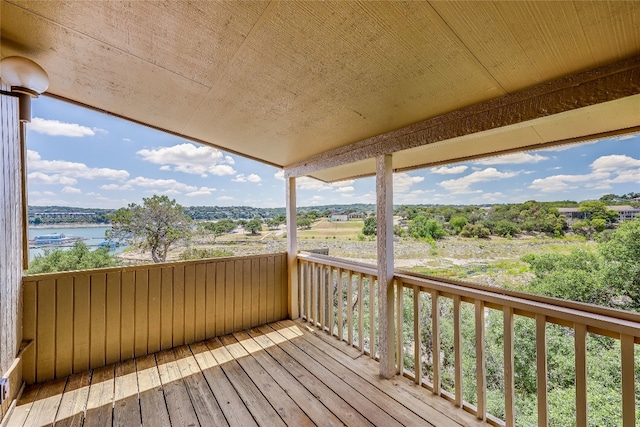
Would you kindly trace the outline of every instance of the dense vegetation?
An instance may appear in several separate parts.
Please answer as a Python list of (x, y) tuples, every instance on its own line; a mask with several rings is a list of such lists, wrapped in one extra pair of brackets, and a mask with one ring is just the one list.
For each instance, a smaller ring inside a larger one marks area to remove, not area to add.
[(101, 248), (94, 250), (90, 250), (84, 242), (75, 242), (73, 247), (69, 250), (53, 249), (45, 249), (43, 255), (37, 255), (31, 262), (27, 274), (36, 274), (75, 270), (91, 269), (118, 266), (118, 261), (114, 256), (110, 255), (108, 248)]

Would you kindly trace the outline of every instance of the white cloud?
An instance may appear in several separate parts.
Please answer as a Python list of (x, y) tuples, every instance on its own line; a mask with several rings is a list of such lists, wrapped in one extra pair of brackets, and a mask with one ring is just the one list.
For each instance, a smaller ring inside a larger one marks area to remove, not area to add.
[(394, 192), (400, 193), (404, 193), (408, 191), (414, 183), (415, 184), (424, 181), (425, 178), (421, 176), (411, 176), (406, 173), (394, 173), (393, 176), (393, 188)]
[(259, 175), (255, 174), (251, 174), (247, 176), (244, 175), (246, 174), (240, 174), (235, 176), (237, 177), (231, 181), (238, 182), (248, 182), (257, 183), (261, 182), (261, 178)]
[(620, 141), (632, 139), (637, 137), (640, 136), (640, 134), (624, 134), (626, 135), (622, 135), (612, 138), (614, 140)]
[(612, 184), (640, 182), (640, 160), (626, 155), (609, 155), (605, 156), (601, 156), (590, 164), (591, 172), (587, 174), (575, 175), (555, 175), (543, 178), (535, 179), (528, 188), (547, 193), (558, 191), (565, 191), (579, 188), (579, 184), (584, 184), (585, 188), (600, 189), (610, 189)]
[(221, 201), (229, 201), (236, 200), (232, 197), (230, 196), (221, 196), (217, 198), (216, 199), (216, 200)]
[(142, 177), (137, 177), (126, 182), (127, 184), (145, 188), (151, 188), (160, 191), (171, 192), (171, 194), (187, 193), (197, 191), (198, 187), (185, 184), (172, 179), (154, 179)]
[(235, 164), (235, 160), (230, 156), (226, 155), (224, 158), (226, 163), (230, 164), (231, 165)]
[(126, 142), (130, 142), (133, 141), (129, 138), (123, 138), (122, 141)]
[(640, 160), (624, 155), (609, 155), (600, 157), (593, 162), (590, 166), (594, 171), (616, 171), (624, 169), (635, 168), (640, 168)]
[(340, 193), (350, 193), (355, 191), (355, 188), (352, 186), (346, 186), (342, 187), (339, 187), (336, 191)]
[(284, 181), (285, 178), (284, 177), (285, 175), (284, 170), (279, 170), (274, 174), (274, 178)]
[(229, 165), (234, 163), (233, 159), (229, 156), (225, 156), (220, 150), (207, 146), (198, 146), (188, 143), (184, 143), (168, 147), (162, 147), (151, 149), (144, 149), (136, 152), (145, 160), (152, 163), (162, 165), (163, 167), (172, 166), (174, 171), (179, 171), (185, 173), (199, 175), (206, 178), (209, 174), (217, 176), (233, 175), (237, 172)]
[(68, 185), (75, 185), (77, 182), (77, 180), (63, 175), (57, 174), (48, 175), (44, 173), (40, 172), (32, 172), (28, 174), (28, 179), (30, 183), (37, 184), (48, 184), (53, 185), (57, 184)]
[(66, 186), (60, 191), (64, 193), (75, 194), (79, 194), (83, 192), (79, 189), (74, 187), (68, 186)]
[(123, 180), (129, 178), (129, 173), (125, 170), (119, 170), (108, 168), (92, 168), (83, 163), (72, 162), (61, 160), (43, 160), (38, 152), (31, 150), (27, 150), (27, 165), (29, 170), (42, 172), (62, 174), (68, 177), (87, 179)]
[(100, 189), (107, 190), (133, 190), (132, 186), (128, 184), (106, 184), (101, 186), (100, 185)]
[(474, 161), (474, 163), (482, 165), (514, 164), (537, 163), (541, 161), (547, 160), (550, 158), (537, 154), (532, 154), (521, 152), (523, 153), (517, 153), (500, 156)]
[(471, 185), (479, 183), (514, 177), (518, 175), (518, 172), (501, 172), (494, 168), (487, 168), (487, 169), (475, 171), (465, 177), (443, 181), (437, 184), (453, 194), (478, 193), (482, 190), (471, 190)]
[(444, 166), (436, 168), (432, 168), (430, 172), (437, 174), (458, 174), (462, 173), (468, 169), (468, 167), (464, 165), (459, 165), (461, 166), (456, 166), (448, 167)]
[(187, 193), (186, 196), (191, 197), (201, 196), (206, 195), (211, 195), (217, 189), (213, 188), (205, 187), (201, 187), (197, 190), (192, 192)]
[(82, 137), (89, 136), (94, 136), (96, 132), (102, 132), (106, 133), (105, 129), (87, 127), (79, 124), (62, 122), (55, 120), (50, 120), (37, 117), (34, 117), (29, 125), (29, 129), (35, 132), (52, 136)]

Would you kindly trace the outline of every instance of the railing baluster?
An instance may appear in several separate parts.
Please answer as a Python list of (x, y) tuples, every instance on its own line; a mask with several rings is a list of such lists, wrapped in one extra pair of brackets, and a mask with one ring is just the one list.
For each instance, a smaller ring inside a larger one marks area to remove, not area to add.
[(353, 345), (353, 290), (353, 273), (350, 269), (347, 273), (347, 335), (347, 341), (350, 347)]
[(321, 329), (324, 331), (326, 324), (326, 277), (325, 273), (326, 267), (322, 265), (319, 272), (320, 304), (320, 312), (319, 316), (320, 324)]
[(536, 314), (536, 352), (537, 374), (537, 388), (538, 410), (538, 427), (548, 427), (548, 411), (547, 388), (547, 357), (546, 334), (546, 316), (541, 314)]
[(312, 305), (313, 325), (316, 326), (318, 325), (318, 320), (319, 298), (319, 286), (318, 282), (319, 276), (319, 270), (321, 270), (321, 265), (314, 263), (313, 267), (312, 286)]
[(510, 427), (515, 426), (515, 388), (514, 365), (514, 325), (513, 308), (505, 306), (503, 310), (504, 346), (504, 381), (505, 403), (505, 426)]
[(484, 302), (480, 300), (475, 300), (475, 329), (476, 351), (476, 375), (477, 409), (476, 414), (478, 419), (483, 420), (486, 418), (486, 366), (484, 346), (485, 326), (485, 313)]
[(439, 322), (439, 292), (434, 290), (432, 293), (432, 344), (433, 366), (433, 393), (440, 396), (440, 387), (441, 383), (440, 370), (440, 345)]
[(359, 342), (358, 349), (364, 354), (364, 319), (363, 306), (364, 308), (363, 299), (363, 278), (361, 273), (358, 273), (358, 319), (358, 328), (359, 332), (358, 334)]
[(343, 270), (338, 268), (337, 280), (338, 278), (337, 287), (337, 307), (338, 313), (337, 317), (338, 321), (338, 339), (342, 341), (343, 339), (343, 323), (344, 319), (343, 312)]
[(370, 302), (369, 306), (370, 328), (370, 357), (375, 359), (375, 321), (376, 317), (375, 300), (375, 295), (376, 293), (373, 276), (369, 275), (368, 277), (369, 281), (369, 296)]
[(634, 337), (630, 335), (622, 334), (621, 337), (622, 392), (623, 400), (623, 427), (631, 427), (635, 426), (635, 382), (634, 359)]
[(420, 289), (417, 285), (413, 285), (413, 293), (414, 333), (414, 383), (420, 386), (422, 383), (422, 373), (421, 350), (421, 337), (420, 316), (421, 312), (420, 297)]
[(461, 408), (463, 400), (462, 391), (462, 344), (461, 321), (460, 307), (461, 305), (461, 299), (459, 295), (454, 295), (453, 302), (453, 315), (454, 337), (454, 373), (455, 381), (454, 385), (455, 397), (455, 405)]
[(313, 270), (313, 263), (307, 263), (307, 269), (305, 272), (306, 283), (307, 283), (305, 295), (305, 312), (307, 316), (307, 322), (311, 322), (311, 281), (313, 278), (312, 270)]
[(576, 421), (578, 426), (587, 426), (587, 390), (586, 377), (587, 373), (586, 358), (586, 341), (587, 329), (585, 324), (576, 323), (574, 326), (575, 332), (575, 350), (576, 402)]
[(402, 375), (404, 368), (403, 341), (403, 328), (404, 324), (403, 313), (403, 284), (401, 280), (396, 280), (396, 317), (397, 323), (396, 328), (397, 332), (396, 339), (397, 350), (396, 351), (397, 357), (396, 370), (397, 374)]
[(328, 283), (329, 287), (328, 291), (329, 295), (329, 334), (333, 337), (334, 331), (333, 327), (334, 323), (334, 275), (333, 268), (329, 266), (329, 272), (328, 276), (329, 278)]

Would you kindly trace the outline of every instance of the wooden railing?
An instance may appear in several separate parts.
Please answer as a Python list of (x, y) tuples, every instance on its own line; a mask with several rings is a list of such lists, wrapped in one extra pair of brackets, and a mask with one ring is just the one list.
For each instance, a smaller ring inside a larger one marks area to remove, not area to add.
[(218, 336), (287, 318), (287, 272), (286, 253), (254, 256), (214, 259), (128, 267), (24, 276), (23, 338), (34, 342), (24, 354), (23, 376), (28, 383), (41, 382), (185, 344)]
[[(619, 341), (622, 404), (619, 413), (622, 425), (628, 427), (636, 425), (635, 360), (636, 344), (640, 344), (640, 315), (602, 307), (449, 280), (443, 280), (396, 270), (395, 278), (396, 348), (396, 370), (436, 394), (453, 402), (459, 407), (494, 425), (515, 426), (516, 404), (514, 354), (514, 321), (529, 318), (534, 332), (537, 393), (537, 419), (540, 426), (549, 425), (548, 420), (547, 329), (553, 327), (567, 328), (566, 336), (574, 340), (575, 376), (575, 421), (578, 426), (587, 426), (587, 335), (604, 336)], [(302, 317), (312, 324), (374, 358), (378, 356), (377, 339), (377, 284), (375, 267), (317, 255), (301, 253), (298, 257), (300, 306)], [(498, 418), (487, 412), (487, 364), (485, 342), (485, 328), (491, 316), (501, 319), (503, 326), (503, 364), (504, 414)], [(475, 373), (463, 375), (463, 320), (472, 322), (474, 335), (471, 343), (475, 348)], [(441, 332), (444, 322), (452, 323), (452, 344), (443, 346)], [(470, 403), (463, 396), (463, 381), (473, 381), (475, 405)], [(451, 386), (452, 390), (445, 390), (443, 378)], [(425, 371), (425, 364), (430, 367), (429, 376)], [(411, 318), (410, 325), (405, 320), (404, 315)], [(426, 334), (428, 343), (423, 339)]]

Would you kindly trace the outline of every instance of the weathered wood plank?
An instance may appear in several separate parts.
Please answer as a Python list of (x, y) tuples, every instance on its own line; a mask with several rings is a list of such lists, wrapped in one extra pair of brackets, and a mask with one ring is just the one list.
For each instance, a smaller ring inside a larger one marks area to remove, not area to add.
[(177, 265), (173, 267), (173, 346), (178, 346), (185, 343), (185, 281), (185, 272), (184, 265)]
[(106, 332), (106, 273), (93, 272), (90, 277), (90, 334), (90, 367), (93, 368), (105, 366), (106, 354), (105, 355)]
[(83, 423), (84, 413), (86, 409), (89, 392), (89, 388), (91, 381), (91, 371), (84, 371), (84, 372), (71, 375), (68, 379), (62, 397), (55, 419), (55, 425), (61, 427), (81, 427)]
[(220, 338), (221, 342), (249, 376), (260, 391), (277, 411), (284, 422), (290, 426), (314, 426), (313, 422), (309, 418), (270, 374), (253, 358), (249, 354), (238, 342), (231, 334)]
[(114, 365), (109, 365), (95, 370), (94, 369), (87, 404), (85, 419), (83, 427), (100, 427), (112, 425), (112, 413), (114, 385)]
[(208, 262), (206, 265), (205, 300), (205, 338), (210, 338), (215, 336), (215, 321), (216, 293), (216, 267), (217, 263), (213, 262)]
[(113, 426), (123, 427), (136, 426), (141, 426), (141, 420), (140, 407), (138, 399), (138, 383), (135, 358), (116, 364), (115, 371), (114, 399), (113, 418)]
[(200, 426), (198, 419), (181, 375), (172, 350), (167, 350), (156, 353), (157, 366), (163, 390), (171, 425), (190, 426)]
[(342, 422), (325, 407), (313, 394), (297, 381), (295, 377), (285, 369), (275, 360), (263, 351), (259, 344), (252, 339), (248, 333), (244, 332), (236, 332), (234, 337), (247, 353), (251, 355), (266, 372), (268, 372), (273, 379), (291, 399), (298, 407), (303, 409), (306, 414), (316, 425), (335, 426), (343, 426)]
[(125, 360), (134, 357), (134, 345), (135, 337), (133, 325), (135, 324), (135, 271), (131, 270), (122, 272), (121, 297), (121, 310), (120, 345), (121, 351), (120, 360)]
[(163, 267), (161, 277), (161, 315), (160, 319), (161, 335), (161, 350), (169, 349), (173, 347), (173, 330), (174, 320), (173, 316), (174, 312), (173, 303), (173, 295), (174, 291), (173, 282), (173, 267)]
[(206, 303), (207, 301), (206, 296), (206, 279), (207, 265), (204, 263), (195, 264), (195, 307), (194, 311), (195, 317), (195, 322), (194, 341), (203, 341), (206, 337), (206, 320), (207, 314)]
[(121, 341), (120, 337), (121, 329), (121, 276), (119, 272), (111, 272), (107, 273), (106, 296), (106, 302), (107, 306), (106, 315), (106, 364), (113, 364), (120, 361), (121, 351), (120, 347)]
[(65, 277), (57, 280), (56, 289), (55, 307), (56, 311), (55, 335), (56, 343), (55, 368), (56, 377), (63, 377), (73, 373), (73, 331), (74, 327), (73, 318), (73, 305), (74, 301), (73, 286), (73, 277)]
[(239, 260), (234, 262), (234, 280), (233, 284), (234, 294), (233, 317), (233, 327), (226, 332), (230, 333), (234, 331), (243, 329), (243, 295), (244, 287), (242, 282), (243, 280), (243, 261)]
[[(306, 355), (306, 359), (311, 363), (315, 362), (317, 365), (330, 367), (332, 373), (354, 389), (353, 395), (362, 407), (373, 405), (369, 410), (374, 412), (368, 412), (362, 413), (372, 422), (377, 425), (419, 425), (430, 425), (428, 421), (418, 416), (412, 411), (392, 400), (383, 392), (377, 388), (373, 387), (364, 379), (343, 365), (338, 363), (327, 353), (332, 348), (320, 340), (317, 347), (305, 339), (306, 334), (298, 339), (294, 339), (297, 335), (288, 329), (291, 322), (279, 322), (271, 325), (275, 330), (291, 340), (290, 342)], [(366, 389), (365, 395), (360, 393)]]
[(235, 303), (234, 299), (236, 294), (235, 291), (235, 261), (225, 261), (225, 283), (224, 314), (224, 325), (223, 334), (231, 332), (234, 327), (234, 317)]
[(292, 375), (319, 401), (347, 426), (351, 426), (364, 427), (373, 425), (366, 418), (345, 401), (332, 389), (326, 385), (280, 347), (277, 346), (287, 340), (278, 333), (267, 329), (263, 333), (264, 326), (250, 330), (249, 334), (255, 341), (262, 348), (285, 369)]
[(191, 264), (184, 267), (184, 343), (190, 343), (195, 341), (195, 335), (196, 313), (195, 309), (196, 303), (196, 288), (195, 265)]
[(226, 291), (226, 281), (225, 277), (226, 267), (226, 262), (216, 262), (216, 271), (215, 306), (215, 337), (224, 334), (225, 326), (225, 313)]
[(385, 411), (361, 394), (356, 385), (350, 385), (351, 377), (345, 379), (341, 378), (343, 372), (341, 371), (339, 376), (334, 370), (335, 366), (327, 367), (320, 363), (317, 358), (319, 351), (311, 350), (307, 352), (308, 348), (298, 342), (300, 340), (294, 340), (299, 336), (290, 334), (285, 328), (274, 329), (268, 326), (264, 326), (259, 328), (263, 333), (275, 332), (280, 333), (285, 340), (278, 345), (309, 371), (343, 398), (346, 402), (369, 420), (373, 425), (396, 426), (403, 425)]
[(140, 356), (148, 354), (148, 340), (149, 336), (148, 321), (148, 285), (149, 273), (147, 268), (141, 268), (135, 271), (135, 310), (134, 317), (135, 321), (134, 326), (135, 331), (134, 334), (135, 338), (134, 347), (135, 356)]
[(81, 372), (89, 369), (90, 335), (90, 280), (88, 274), (83, 274), (75, 277), (74, 284), (74, 326), (73, 333), (74, 337), (73, 342), (73, 372)]
[(46, 425), (53, 425), (67, 380), (65, 377), (43, 384), (31, 408), (28, 416), (24, 424), (25, 427), (38, 427)]
[(34, 384), (26, 387), (23, 393), (19, 398), (15, 407), (7, 423), (7, 427), (20, 427), (24, 425), (25, 421), (29, 415), (35, 400), (41, 387), (41, 384)]
[(148, 355), (136, 359), (136, 366), (139, 394), (139, 401), (142, 424), (146, 426), (166, 426), (170, 425), (170, 420), (159, 374), (156, 364), (156, 360), (154, 355)]
[(161, 294), (162, 268), (149, 268), (148, 285), (148, 344), (147, 353), (154, 353), (160, 351), (161, 347)]
[(173, 349), (174, 355), (176, 358), (176, 363), (181, 375), (188, 393), (195, 412), (202, 425), (210, 424), (218, 426), (228, 425), (221, 409), (188, 346), (184, 345)]
[(216, 361), (220, 366), (242, 400), (250, 411), (256, 421), (259, 425), (270, 426), (286, 426), (276, 410), (271, 405), (242, 368), (220, 341), (218, 338), (205, 342)]
[(235, 427), (245, 427), (257, 426), (257, 424), (243, 401), (239, 396), (227, 377), (207, 347), (204, 343), (195, 343), (190, 345), (191, 350), (199, 367), (216, 399), (230, 426)]
[(55, 279), (38, 281), (37, 292), (38, 292), (37, 319), (38, 324), (36, 341), (37, 357), (37, 381), (42, 382), (54, 378), (55, 372), (55, 326), (56, 322), (55, 303)]

